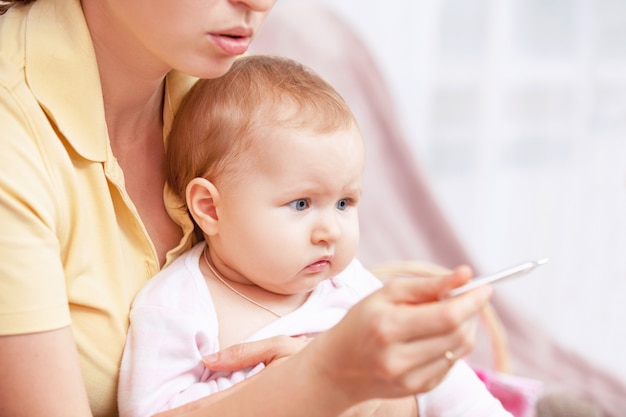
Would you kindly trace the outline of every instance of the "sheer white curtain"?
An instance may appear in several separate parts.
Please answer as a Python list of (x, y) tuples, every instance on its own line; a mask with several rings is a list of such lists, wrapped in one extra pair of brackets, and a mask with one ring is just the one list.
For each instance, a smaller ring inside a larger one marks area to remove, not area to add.
[(469, 252), (484, 271), (496, 270), (523, 260), (550, 257), (550, 263), (528, 277), (498, 286), (498, 292), (549, 329), (555, 337), (626, 380), (626, 330), (622, 321), (626, 318), (626, 0), (322, 0), (339, 10), (367, 40), (378, 59), (397, 102), (397, 109), (417, 157), (430, 177), (435, 194)]

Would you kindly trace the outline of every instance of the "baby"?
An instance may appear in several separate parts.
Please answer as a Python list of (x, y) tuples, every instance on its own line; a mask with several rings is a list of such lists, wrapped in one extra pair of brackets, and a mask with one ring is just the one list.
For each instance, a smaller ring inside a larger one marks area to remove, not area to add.
[[(359, 243), (358, 205), (361, 195), (365, 158), (363, 141), (353, 114), (337, 92), (312, 71), (289, 59), (264, 56), (248, 56), (237, 60), (230, 71), (222, 78), (198, 81), (181, 105), (169, 136), (167, 153), (168, 187), (186, 204), (175, 209), (188, 210), (204, 239), (152, 279), (136, 297), (130, 315), (131, 323), (121, 368), (119, 395), (120, 416), (149, 416), (224, 390), (262, 370), (264, 365), (229, 373), (211, 371), (201, 362), (203, 357), (230, 345), (280, 335), (313, 337), (338, 323), (351, 306), (383, 285), (355, 259)], [(431, 392), (402, 401), (377, 400), (352, 415), (432, 416), (510, 416), (463, 361), (457, 361), (444, 381)]]

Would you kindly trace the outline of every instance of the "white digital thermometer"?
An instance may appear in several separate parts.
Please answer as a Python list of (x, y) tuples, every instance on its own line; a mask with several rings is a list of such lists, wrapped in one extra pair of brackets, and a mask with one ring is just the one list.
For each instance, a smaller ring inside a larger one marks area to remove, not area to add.
[(453, 289), (441, 297), (443, 299), (453, 297), (462, 294), (480, 286), (511, 278), (517, 277), (526, 274), (530, 272), (539, 266), (543, 265), (548, 262), (547, 257), (536, 261), (528, 261), (487, 276), (478, 277), (459, 287)]

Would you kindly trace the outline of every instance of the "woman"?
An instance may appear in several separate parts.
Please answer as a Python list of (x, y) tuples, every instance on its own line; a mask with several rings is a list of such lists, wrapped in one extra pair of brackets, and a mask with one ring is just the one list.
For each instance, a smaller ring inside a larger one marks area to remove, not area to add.
[[(0, 254), (0, 367), (0, 400), (3, 415), (54, 416), (116, 416), (115, 395), (118, 368), (125, 337), (130, 303), (138, 289), (153, 275), (195, 242), (190, 218), (170, 217), (167, 207), (177, 204), (170, 195), (163, 196), (163, 140), (179, 101), (195, 79), (217, 77), (226, 72), (237, 55), (244, 53), (276, 0), (185, 0), (178, 2), (157, 0), (39, 0), (11, 5), (0, 20), (0, 135), (3, 162), (0, 168)], [(356, 305), (339, 325), (310, 342), (280, 338), (236, 347), (207, 360), (212, 368), (236, 369), (261, 361), (271, 365), (256, 377), (225, 392), (174, 411), (171, 415), (209, 415), (334, 416), (369, 398), (399, 397), (428, 390), (440, 381), (450, 367), (451, 352), (457, 359), (472, 347), (476, 313), (489, 297), (489, 290), (475, 292), (444, 303), (434, 302), (442, 292), (467, 280), (470, 274), (461, 270), (447, 278), (394, 282)]]

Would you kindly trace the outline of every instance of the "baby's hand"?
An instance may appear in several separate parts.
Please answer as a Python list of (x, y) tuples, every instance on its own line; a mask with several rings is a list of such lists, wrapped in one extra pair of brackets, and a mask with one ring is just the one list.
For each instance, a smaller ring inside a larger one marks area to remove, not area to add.
[(228, 347), (220, 351), (203, 358), (203, 362), (206, 367), (215, 371), (236, 371), (263, 363), (267, 366), (286, 358), (300, 351), (306, 344), (309, 339), (305, 336), (290, 337), (288, 336), (275, 336), (275, 337), (253, 342), (242, 343)]

